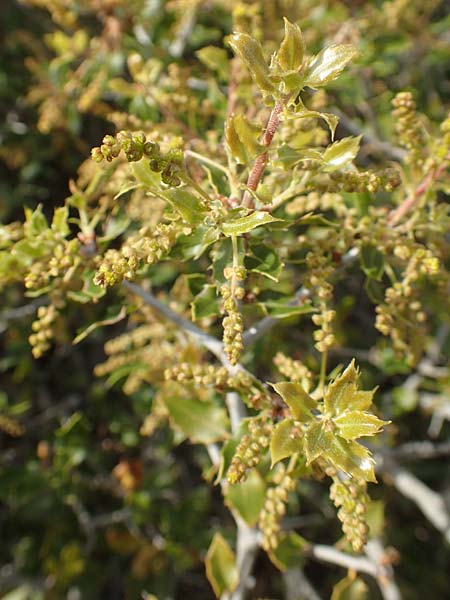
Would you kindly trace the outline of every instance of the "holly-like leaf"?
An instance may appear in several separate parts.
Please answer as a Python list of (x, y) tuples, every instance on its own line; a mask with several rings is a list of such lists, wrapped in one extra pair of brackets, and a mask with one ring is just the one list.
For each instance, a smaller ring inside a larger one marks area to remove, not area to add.
[(216, 533), (213, 538), (205, 559), (206, 575), (213, 588), (215, 594), (218, 598), (226, 592), (233, 592), (236, 588), (239, 582), (239, 575), (236, 563), (235, 555), (226, 541), (220, 533)]
[(235, 119), (232, 115), (225, 123), (225, 137), (226, 143), (231, 154), (236, 161), (241, 164), (246, 164), (248, 160), (247, 152), (245, 146), (237, 132), (236, 127)]
[(339, 122), (339, 118), (335, 115), (330, 113), (324, 113), (312, 110), (306, 108), (301, 101), (298, 101), (296, 110), (294, 114), (293, 118), (315, 118), (324, 120), (327, 124), (330, 130), (332, 140), (334, 137), (335, 131), (337, 126)]
[(302, 445), (301, 441), (292, 435), (293, 428), (295, 427), (293, 419), (285, 419), (276, 425), (271, 437), (270, 448), (272, 462), (271, 465), (273, 466), (278, 462), (283, 459), (299, 452), (302, 450)]
[(29, 208), (25, 208), (25, 215), (24, 232), (27, 237), (31, 237), (38, 236), (48, 229), (48, 225), (47, 220), (42, 211), (42, 206), (40, 205), (33, 211)]
[(238, 218), (222, 223), (221, 228), (222, 232), (227, 236), (240, 235), (248, 232), (260, 226), (274, 222), (281, 221), (281, 219), (276, 218), (266, 211), (255, 211), (244, 217)]
[(307, 465), (309, 465), (331, 447), (333, 435), (330, 431), (325, 430), (321, 422), (318, 421), (311, 424), (306, 431), (304, 438), (304, 448), (307, 460)]
[(348, 441), (327, 431), (326, 442), (326, 446), (322, 453), (323, 458), (327, 459), (336, 469), (344, 471), (349, 476), (371, 482), (376, 482), (374, 471), (374, 461), (368, 449), (361, 445), (353, 441)]
[(260, 127), (252, 123), (242, 114), (239, 114), (232, 117), (234, 123), (234, 127), (237, 134), (245, 149), (248, 158), (253, 158), (265, 151), (265, 147), (257, 141), (263, 132)]
[(241, 33), (237, 32), (227, 38), (228, 42), (235, 54), (239, 56), (246, 65), (255, 81), (262, 91), (267, 92), (273, 92), (277, 90), (270, 79), (269, 68), (264, 58), (262, 48), (259, 42), (246, 33)]
[(357, 383), (359, 379), (359, 373), (356, 368), (353, 359), (344, 372), (331, 383), (327, 388), (324, 398), (324, 406), (325, 412), (331, 415), (337, 415), (347, 410), (366, 410), (371, 406), (375, 390), (369, 391), (359, 391), (357, 387)]
[(384, 421), (372, 414), (364, 411), (356, 410), (348, 410), (333, 418), (333, 421), (338, 428), (340, 436), (347, 440), (354, 440), (361, 437), (368, 436), (372, 436), (378, 433), (384, 425), (388, 425), (389, 421)]
[(260, 473), (255, 469), (251, 469), (245, 481), (232, 485), (228, 485), (225, 495), (225, 500), (228, 505), (237, 512), (248, 525), (252, 526), (256, 524), (265, 501), (266, 485)]
[(169, 391), (164, 393), (163, 400), (169, 412), (171, 422), (187, 436), (192, 442), (196, 443), (207, 444), (228, 438), (228, 419), (225, 409), (210, 402), (203, 401), (188, 397), (180, 390), (178, 386), (172, 386)]
[(257, 244), (251, 246), (250, 250), (251, 254), (245, 257), (244, 262), (246, 268), (252, 272), (257, 273), (277, 282), (278, 281), (278, 277), (283, 267), (283, 264), (275, 250), (264, 244)]
[(358, 54), (357, 49), (351, 45), (333, 45), (326, 48), (310, 59), (308, 66), (306, 70), (305, 77), (303, 85), (313, 88), (317, 88), (325, 85), (336, 78), (350, 61)]
[(326, 164), (327, 170), (330, 171), (337, 170), (352, 162), (354, 160), (358, 153), (362, 136), (361, 135), (356, 137), (346, 137), (328, 146), (323, 155), (323, 160)]
[(283, 399), (290, 409), (294, 419), (300, 421), (307, 422), (314, 418), (310, 410), (316, 408), (317, 404), (315, 400), (312, 399), (298, 382), (282, 382), (275, 384), (271, 384), (275, 390)]
[(276, 55), (277, 61), (281, 68), (286, 71), (297, 70), (301, 67), (304, 55), (305, 47), (302, 34), (298, 25), (292, 23), (286, 18), (284, 18), (285, 33), (279, 49)]
[(173, 188), (164, 191), (160, 191), (159, 195), (165, 199), (182, 217), (186, 222), (192, 225), (197, 225), (202, 222), (205, 216), (205, 210), (199, 198), (184, 188)]
[(320, 151), (313, 148), (305, 148), (295, 149), (286, 144), (284, 144), (278, 148), (278, 156), (275, 162), (275, 164), (279, 165), (285, 169), (290, 169), (305, 160), (314, 160), (320, 162), (322, 161), (322, 154)]

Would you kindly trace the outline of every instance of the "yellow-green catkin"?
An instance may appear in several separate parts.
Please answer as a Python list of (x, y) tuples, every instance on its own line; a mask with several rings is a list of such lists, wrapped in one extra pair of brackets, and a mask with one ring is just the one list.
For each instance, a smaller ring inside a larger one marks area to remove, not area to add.
[(253, 419), (249, 422), (249, 432), (242, 437), (237, 447), (230, 466), (227, 473), (227, 479), (229, 483), (233, 484), (241, 482), (246, 479), (248, 470), (258, 465), (262, 458), (270, 443), (270, 438), (273, 426), (271, 421), (265, 418)]
[(338, 509), (338, 517), (342, 524), (343, 533), (355, 552), (361, 552), (367, 540), (369, 529), (366, 520), (366, 512), (369, 499), (367, 492), (367, 484), (364, 480), (347, 479), (342, 481), (335, 477), (330, 488), (330, 498)]
[(289, 494), (295, 487), (295, 480), (291, 474), (282, 469), (277, 478), (277, 485), (268, 489), (266, 495), (265, 503), (259, 517), (259, 527), (262, 533), (262, 539), (261, 544), (264, 550), (268, 552), (275, 550), (279, 543), (281, 531), (281, 522), (286, 513)]

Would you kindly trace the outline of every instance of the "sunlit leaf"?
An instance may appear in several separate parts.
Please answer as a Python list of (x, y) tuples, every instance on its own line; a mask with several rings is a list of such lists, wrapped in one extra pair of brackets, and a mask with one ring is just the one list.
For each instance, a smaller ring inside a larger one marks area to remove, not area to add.
[(337, 435), (327, 432), (326, 448), (325, 446), (321, 455), (328, 460), (336, 469), (340, 469), (350, 476), (365, 480), (371, 482), (376, 482), (374, 471), (374, 461), (368, 449), (361, 445), (353, 441), (347, 441)]
[(292, 436), (292, 432), (295, 426), (293, 419), (285, 419), (276, 425), (271, 437), (270, 448), (272, 462), (272, 466), (283, 459), (299, 452), (302, 450), (302, 442), (294, 436)]
[(266, 211), (254, 211), (249, 215), (222, 223), (221, 228), (222, 232), (227, 236), (238, 235), (249, 232), (258, 227), (269, 223), (281, 221), (281, 219), (276, 218)]
[(298, 25), (291, 23), (288, 19), (284, 18), (285, 33), (279, 49), (276, 55), (277, 60), (281, 68), (285, 70), (298, 70), (302, 64), (304, 55), (305, 47), (301, 31)]
[(347, 137), (335, 142), (327, 147), (323, 155), (323, 160), (326, 164), (328, 171), (337, 170), (352, 162), (358, 154), (360, 143), (362, 137), (361, 135), (356, 137)]
[(296, 382), (282, 382), (275, 384), (271, 384), (275, 390), (283, 399), (289, 407), (294, 419), (300, 421), (308, 421), (312, 419), (311, 409), (316, 408), (317, 404), (304, 390), (300, 383)]
[(269, 557), (272, 562), (279, 570), (284, 571), (290, 568), (294, 568), (299, 566), (303, 563), (304, 557), (304, 552), (308, 545), (308, 542), (298, 534), (294, 532), (290, 532), (281, 535), (277, 548), (269, 553)]
[(270, 79), (269, 72), (269, 68), (264, 58), (262, 48), (259, 42), (246, 33), (241, 33), (237, 32), (227, 38), (229, 44), (233, 50), (244, 62), (258, 86), (265, 92), (274, 92), (276, 89)]
[(333, 418), (333, 421), (338, 428), (340, 436), (347, 440), (354, 440), (360, 437), (367, 436), (371, 436), (377, 434), (383, 426), (389, 423), (380, 419), (374, 415), (370, 413), (358, 410), (349, 410), (344, 412)]
[(324, 49), (318, 54), (311, 58), (305, 73), (304, 85), (314, 88), (323, 86), (337, 77), (345, 67), (358, 53), (357, 49), (351, 45), (333, 45)]

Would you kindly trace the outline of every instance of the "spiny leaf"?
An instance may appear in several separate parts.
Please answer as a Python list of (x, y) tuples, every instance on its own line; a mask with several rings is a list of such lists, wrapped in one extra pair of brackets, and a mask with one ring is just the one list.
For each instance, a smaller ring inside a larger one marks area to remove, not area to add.
[(237, 132), (236, 127), (235, 120), (232, 115), (225, 123), (225, 139), (229, 150), (231, 154), (236, 161), (241, 164), (246, 164), (248, 160), (246, 149)]
[(350, 411), (345, 411), (333, 419), (333, 421), (338, 428), (340, 436), (347, 440), (354, 440), (361, 437), (368, 436), (372, 436), (378, 433), (383, 426), (388, 424), (390, 421), (384, 421), (370, 413), (358, 410), (348, 410)]
[(310, 410), (316, 408), (317, 404), (304, 390), (300, 383), (296, 382), (281, 382), (276, 384), (270, 384), (283, 399), (290, 408), (293, 418), (299, 421), (307, 422), (311, 420), (313, 416)]
[(339, 169), (353, 161), (358, 153), (362, 135), (355, 137), (346, 137), (330, 145), (325, 151), (323, 155), (323, 161), (326, 163), (328, 171), (338, 170)]
[(353, 441), (348, 441), (330, 432), (327, 438), (328, 442), (322, 453), (323, 458), (327, 459), (336, 469), (340, 469), (350, 476), (365, 480), (371, 482), (376, 482), (374, 471), (374, 461), (368, 449), (361, 445)]
[(239, 218), (222, 223), (221, 228), (222, 232), (227, 236), (240, 235), (248, 232), (260, 226), (274, 222), (281, 221), (281, 219), (276, 218), (266, 211), (255, 211), (244, 217)]
[(331, 445), (333, 437), (332, 433), (324, 429), (322, 423), (318, 422), (313, 422), (308, 428), (305, 434), (304, 441), (304, 447), (308, 465), (324, 453)]
[(261, 128), (250, 122), (243, 114), (238, 114), (233, 117), (235, 130), (246, 151), (248, 157), (253, 158), (262, 153), (266, 148), (261, 144), (257, 142), (262, 133)]
[(239, 575), (236, 563), (235, 555), (226, 541), (220, 533), (216, 533), (213, 538), (205, 559), (206, 575), (217, 597), (219, 597), (226, 592), (231, 592), (235, 590), (239, 582)]
[(277, 60), (281, 68), (288, 71), (297, 70), (301, 67), (303, 60), (305, 47), (301, 31), (298, 25), (292, 23), (286, 18), (284, 18), (285, 33), (279, 49), (276, 55)]
[(260, 43), (249, 35), (244, 33), (237, 32), (228, 37), (227, 41), (233, 50), (244, 62), (258, 86), (265, 92), (274, 92), (276, 89), (269, 77), (269, 69), (264, 57)]
[(302, 442), (291, 435), (294, 427), (295, 427), (293, 419), (285, 419), (276, 425), (276, 426), (271, 437), (270, 448), (272, 462), (271, 466), (274, 466), (278, 462), (283, 459), (299, 452), (302, 450)]
[(194, 195), (183, 188), (174, 188), (162, 191), (159, 191), (159, 195), (165, 199), (180, 214), (187, 223), (194, 225), (201, 223), (205, 216), (205, 210), (200, 200)]
[(370, 407), (374, 392), (358, 392), (357, 385), (359, 374), (355, 366), (355, 362), (353, 359), (343, 373), (339, 376), (327, 387), (324, 398), (324, 408), (326, 413), (333, 414), (338, 414), (348, 409), (357, 409), (364, 410)]
[(304, 85), (314, 88), (320, 87), (335, 79), (345, 67), (358, 53), (356, 48), (351, 45), (333, 45), (324, 49), (319, 53), (310, 59), (305, 75)]

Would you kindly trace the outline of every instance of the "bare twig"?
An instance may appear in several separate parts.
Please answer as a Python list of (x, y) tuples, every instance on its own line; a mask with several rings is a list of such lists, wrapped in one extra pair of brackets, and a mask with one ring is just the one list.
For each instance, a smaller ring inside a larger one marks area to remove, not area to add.
[(377, 454), (375, 457), (377, 470), (381, 473), (387, 482), (392, 484), (402, 495), (414, 502), (431, 524), (442, 533), (446, 541), (450, 544), (450, 516), (442, 496), (431, 489), (414, 475), (404, 468), (399, 466), (392, 458)]
[(289, 569), (283, 573), (283, 578), (285, 590), (285, 600), (321, 600), (319, 595), (310, 582), (301, 567)]
[[(280, 116), (288, 99), (288, 96), (282, 100), (277, 101), (269, 117), (263, 137), (262, 144), (267, 148), (269, 147), (275, 134), (280, 122)], [(268, 158), (268, 151), (266, 150), (256, 157), (253, 167), (249, 174), (246, 187), (255, 192), (261, 180)], [(242, 201), (242, 205), (249, 208), (254, 208), (254, 202), (252, 194), (247, 190), (244, 194)]]
[(405, 216), (414, 208), (418, 200), (426, 193), (430, 186), (442, 176), (448, 166), (446, 161), (450, 160), (450, 155), (448, 155), (440, 166), (435, 169), (430, 171), (411, 195), (406, 198), (398, 207), (390, 211), (387, 218), (387, 224), (391, 227), (393, 227), (399, 223), (402, 219)]
[(357, 556), (346, 553), (336, 549), (335, 547), (319, 544), (311, 544), (306, 549), (306, 553), (309, 557), (319, 561), (324, 562), (343, 567), (344, 568), (354, 570), (361, 573), (365, 573), (375, 578), (378, 576), (378, 569), (376, 564), (368, 558), (363, 556)]
[(381, 542), (377, 537), (368, 541), (365, 548), (366, 555), (376, 564), (378, 565), (378, 574), (376, 578), (379, 587), (384, 600), (401, 600), (401, 595), (394, 578), (394, 571), (389, 560), (386, 560), (386, 552)]

